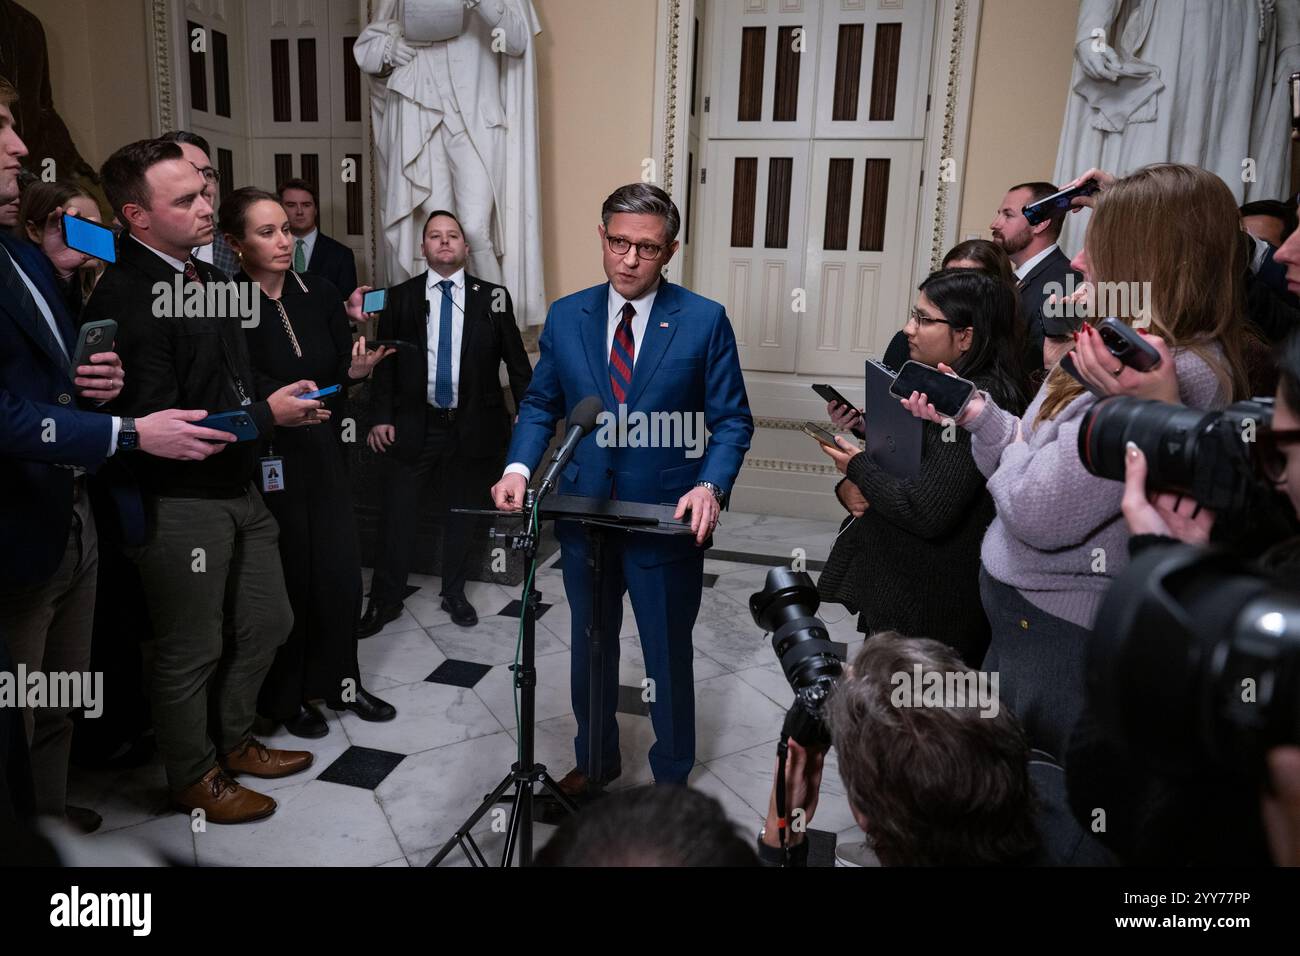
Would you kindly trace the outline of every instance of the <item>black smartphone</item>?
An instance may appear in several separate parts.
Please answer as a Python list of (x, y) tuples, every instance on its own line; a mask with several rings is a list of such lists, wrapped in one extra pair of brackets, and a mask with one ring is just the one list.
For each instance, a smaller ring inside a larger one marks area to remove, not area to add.
[(1063, 370), (1073, 378), (1089, 392), (1098, 397), (1105, 397), (1103, 393), (1099, 391), (1081, 377), (1074, 364), (1072, 353), (1066, 353), (1060, 360), (1059, 364)]
[(73, 354), (72, 366), (74, 370), (79, 366), (89, 364), (90, 355), (111, 350), (118, 326), (115, 320), (105, 319), (86, 323), (81, 327), (76, 347)]
[(1103, 343), (1111, 354), (1125, 365), (1142, 372), (1147, 372), (1158, 366), (1161, 360), (1159, 352), (1141, 337), (1138, 332), (1118, 319), (1111, 317), (1103, 320), (1097, 327), (1097, 331)]
[(836, 450), (842, 450), (835, 440), (835, 435), (824, 427), (812, 422), (806, 422), (802, 427), (802, 431), (819, 442), (821, 444)]
[(366, 292), (363, 296), (362, 311), (366, 313), (374, 313), (383, 311), (386, 304), (386, 289), (377, 289)]
[(973, 382), (941, 372), (937, 369), (910, 359), (903, 366), (890, 388), (890, 393), (900, 398), (908, 398), (913, 392), (924, 393), (940, 414), (955, 419), (960, 416), (977, 390)]
[(819, 396), (829, 403), (838, 403), (853, 408), (857, 408), (853, 404), (833, 387), (827, 384), (813, 384), (811, 387)]
[(84, 218), (65, 213), (61, 219), (62, 234), (65, 244), (71, 249), (90, 255), (107, 263), (115, 263), (116, 257), (115, 234), (111, 229)]
[(1073, 197), (1094, 195), (1100, 188), (1096, 180), (1090, 179), (1075, 187), (1061, 190), (1049, 196), (1022, 207), (1022, 213), (1031, 225), (1036, 225), (1055, 217), (1063, 215), (1070, 210)]
[(397, 348), (416, 348), (414, 344), (403, 340), (387, 339), (376, 339), (372, 340), (367, 340), (367, 349), (376, 349), (380, 347)]

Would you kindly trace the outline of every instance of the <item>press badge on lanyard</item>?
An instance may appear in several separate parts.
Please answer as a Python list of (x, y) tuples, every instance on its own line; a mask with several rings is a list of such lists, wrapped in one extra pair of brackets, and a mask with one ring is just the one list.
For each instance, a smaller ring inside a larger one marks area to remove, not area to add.
[(268, 456), (260, 458), (262, 477), (262, 483), (261, 490), (265, 493), (280, 491), (284, 490), (284, 476), (283, 461), (281, 457), (274, 454), (274, 448), (270, 447)]

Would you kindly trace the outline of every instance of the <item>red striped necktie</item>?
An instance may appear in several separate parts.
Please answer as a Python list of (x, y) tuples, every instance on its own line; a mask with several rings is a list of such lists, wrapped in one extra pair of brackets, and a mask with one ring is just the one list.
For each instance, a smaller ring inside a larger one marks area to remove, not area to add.
[(624, 403), (630, 388), (635, 355), (635, 348), (632, 330), (632, 319), (635, 314), (635, 308), (628, 301), (622, 308), (622, 317), (615, 334), (609, 360), (609, 370), (611, 389), (617, 402)]

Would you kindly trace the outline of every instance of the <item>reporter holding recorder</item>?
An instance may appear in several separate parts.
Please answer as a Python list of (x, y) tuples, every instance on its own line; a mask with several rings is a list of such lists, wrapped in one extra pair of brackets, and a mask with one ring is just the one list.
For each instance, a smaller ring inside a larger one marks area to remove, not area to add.
[[(970, 666), (979, 666), (989, 643), (988, 625), (980, 606), (978, 545), (993, 517), (993, 505), (971, 453), (969, 435), (959, 430), (946, 436), (942, 424), (924, 422), (920, 472), (915, 478), (901, 479), (882, 469), (866, 454), (841, 438), (839, 451), (820, 446), (846, 477), (836, 488), (837, 495), (857, 520), (836, 541), (817, 586), (823, 597), (859, 612), (858, 629), (867, 634), (889, 630), (912, 636), (930, 636), (954, 648)], [(1016, 322), (1016, 296), (1010, 285), (979, 270), (957, 269), (933, 273), (919, 286), (917, 301), (904, 328), (910, 359), (931, 366), (947, 364), (1015, 413), (1026, 404), (1021, 338)], [(924, 596), (916, 593), (920, 581), (927, 582)]]
[[(1097, 399), (1057, 364), (1021, 418), (1004, 409), (984, 393), (976, 396), (957, 423), (972, 434), (972, 455), (987, 481), (997, 512), (981, 546), (981, 594), (993, 637), (982, 669), (1000, 672), (1001, 696), (1018, 714), (1033, 745), (1063, 759), (1067, 737), (1082, 705), (1084, 653), (1096, 612), (1113, 575), (1127, 564), (1127, 531), (1120, 517), (1121, 485), (1088, 473), (1077, 452), (1080, 421)], [(1188, 165), (1154, 164), (1106, 185), (1086, 234), (1084, 252), (1073, 261), (1088, 282), (1149, 282), (1149, 319), (1155, 334), (1142, 335), (1161, 354), (1162, 362), (1149, 373), (1127, 367), (1097, 345), (1097, 332), (1088, 324), (1075, 335), (1074, 357), (1080, 371), (1098, 391), (1175, 401), (1199, 408), (1219, 408), (1245, 390), (1241, 342), (1241, 277), (1237, 264), (1239, 220), (1232, 194), (1216, 176)], [(922, 394), (903, 400), (913, 413), (933, 421), (942, 419)], [(1115, 317), (1132, 326), (1134, 315)]]
[[(278, 528), (254, 483), (260, 446), (241, 441), (204, 461), (164, 462), (142, 456), (130, 463), (148, 521), (142, 544), (130, 553), (140, 572), (155, 639), (148, 684), (157, 743), (174, 803), (186, 812), (202, 808), (209, 823), (238, 823), (265, 817), (276, 810), (275, 800), (233, 782), (230, 773), (279, 778), (310, 766), (311, 753), (267, 749), (251, 735), (258, 689), (293, 623), (277, 548)], [(242, 409), (267, 438), (277, 424), (315, 426), (329, 417), (321, 402), (296, 397), (318, 387), (310, 379), (294, 382), (254, 402), (254, 377), (238, 316), (211, 315), (204, 295), (201, 314), (167, 315), (154, 291), (156, 285), (173, 288), (178, 276), (192, 283), (225, 281), (225, 275), (191, 258), (191, 250), (213, 240), (212, 208), (203, 196), (205, 181), (176, 143), (144, 139), (120, 148), (104, 163), (101, 173), (109, 201), (128, 233), (119, 244), (118, 261), (107, 269), (82, 313), (86, 322), (111, 316), (119, 322), (118, 348), (131, 374), (113, 408), (120, 414), (138, 417), (176, 405), (217, 413)]]
[[(260, 689), (258, 712), (300, 737), (319, 738), (329, 733), (328, 723), (311, 701), (322, 699), (333, 709), (351, 711), (363, 720), (386, 721), (396, 716), (393, 706), (367, 692), (360, 684), (355, 633), (362, 602), (361, 558), (343, 446), (335, 428), (275, 428), (265, 469), (278, 467), (278, 475), (262, 477), (263, 498), (280, 527), (279, 548), (294, 623)], [(218, 225), (241, 264), (235, 282), (258, 284), (260, 323), (244, 329), (259, 395), (271, 394), (288, 382), (304, 379), (343, 387), (324, 404), (339, 405), (347, 388), (369, 377), (372, 369), (392, 353), (392, 349), (367, 350), (364, 337), (353, 343), (340, 292), (321, 276), (293, 271), (294, 239), (285, 209), (275, 195), (252, 187), (234, 190), (220, 205)]]

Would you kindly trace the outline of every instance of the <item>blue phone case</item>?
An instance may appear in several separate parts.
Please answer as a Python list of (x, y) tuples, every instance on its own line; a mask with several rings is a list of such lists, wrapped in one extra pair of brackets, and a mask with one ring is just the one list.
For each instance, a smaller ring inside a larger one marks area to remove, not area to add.
[(107, 263), (114, 263), (116, 259), (115, 237), (111, 229), (80, 217), (64, 214), (62, 220), (63, 232), (66, 245), (70, 248), (90, 255)]
[(339, 391), (341, 386), (337, 384), (311, 392), (302, 394), (296, 397), (303, 400), (315, 400), (327, 397)]
[(237, 441), (247, 441), (259, 439), (260, 434), (255, 423), (246, 411), (237, 410), (211, 414), (205, 418), (194, 423), (199, 426), (227, 432), (237, 435)]

